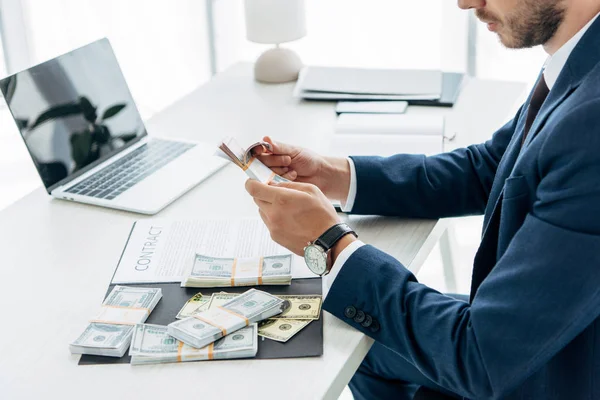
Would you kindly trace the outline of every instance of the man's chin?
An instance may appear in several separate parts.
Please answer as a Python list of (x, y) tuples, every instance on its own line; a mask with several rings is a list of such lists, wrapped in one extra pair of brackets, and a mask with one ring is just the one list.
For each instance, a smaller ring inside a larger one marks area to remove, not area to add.
[(500, 42), (505, 48), (510, 49), (522, 49), (523, 47), (524, 46), (512, 37), (504, 34), (500, 32), (497, 32), (498, 37)]

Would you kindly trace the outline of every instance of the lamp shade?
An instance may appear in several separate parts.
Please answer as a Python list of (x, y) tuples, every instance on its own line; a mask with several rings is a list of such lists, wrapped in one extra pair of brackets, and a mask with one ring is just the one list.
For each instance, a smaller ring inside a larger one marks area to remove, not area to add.
[(249, 41), (266, 44), (278, 44), (299, 39), (306, 35), (306, 30), (305, 9), (304, 0), (245, 0), (245, 14), (247, 38)]

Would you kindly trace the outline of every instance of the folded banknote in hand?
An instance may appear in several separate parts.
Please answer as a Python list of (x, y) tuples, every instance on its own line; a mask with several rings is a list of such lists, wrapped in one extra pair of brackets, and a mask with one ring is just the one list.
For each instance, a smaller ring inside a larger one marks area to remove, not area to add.
[(261, 146), (264, 154), (272, 153), (272, 146), (267, 142), (258, 142), (245, 149), (232, 137), (228, 137), (223, 140), (218, 149), (216, 155), (227, 160), (232, 162), (243, 170), (251, 179), (259, 181), (266, 184), (273, 183), (288, 182), (290, 181), (278, 175), (272, 171), (253, 155), (253, 150)]

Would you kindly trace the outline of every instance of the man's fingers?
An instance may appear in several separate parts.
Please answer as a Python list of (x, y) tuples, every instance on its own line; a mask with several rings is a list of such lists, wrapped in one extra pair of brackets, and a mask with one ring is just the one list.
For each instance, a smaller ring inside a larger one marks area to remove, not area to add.
[(276, 187), (272, 187), (251, 179), (248, 179), (246, 182), (245, 187), (247, 191), (252, 197), (269, 203), (273, 203), (276, 198), (278, 190)]
[(291, 145), (285, 143), (279, 142), (274, 142), (269, 136), (265, 136), (263, 139), (264, 141), (269, 143), (272, 145), (274, 154), (285, 155), (289, 155), (293, 157), (298, 151), (298, 149)]
[(285, 174), (289, 171), (289, 168), (287, 167), (271, 167), (271, 170), (276, 173), (276, 174), (281, 176)]
[(252, 155), (257, 156), (259, 156), (266, 152), (263, 146), (258, 146), (252, 149)]
[(259, 210), (267, 210), (270, 206), (271, 208), (272, 204), (256, 198), (252, 198), (255, 203), (259, 208)]
[(290, 171), (288, 171), (288, 172), (282, 175), (280, 174), (283, 178), (293, 181), (298, 177), (297, 172), (294, 170)]
[(291, 163), (291, 157), (287, 155), (266, 155), (258, 157), (258, 158), (262, 163), (271, 168), (276, 167), (288, 167)]
[(312, 193), (312, 192), (315, 188), (315, 186), (311, 184), (307, 183), (295, 182), (282, 182), (280, 183), (274, 184), (271, 186), (275, 186), (280, 188), (284, 188), (296, 190), (308, 193)]

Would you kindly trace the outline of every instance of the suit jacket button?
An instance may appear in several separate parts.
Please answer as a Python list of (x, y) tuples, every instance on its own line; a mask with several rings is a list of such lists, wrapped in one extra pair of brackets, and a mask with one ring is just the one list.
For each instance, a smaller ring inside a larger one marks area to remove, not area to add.
[(374, 318), (373, 317), (372, 323), (370, 327), (370, 331), (373, 333), (375, 333), (379, 331), (380, 329), (380, 325), (378, 321)]
[(365, 319), (361, 324), (362, 326), (366, 328), (370, 327), (372, 325), (373, 319), (371, 315), (367, 314), (365, 315)]
[(366, 314), (361, 310), (357, 310), (356, 315), (353, 320), (357, 323), (361, 323), (365, 320), (366, 316)]
[(355, 317), (353, 316), (355, 316), (357, 312), (356, 308), (352, 306), (349, 306), (345, 308), (344, 313), (345, 317), (350, 319)]

